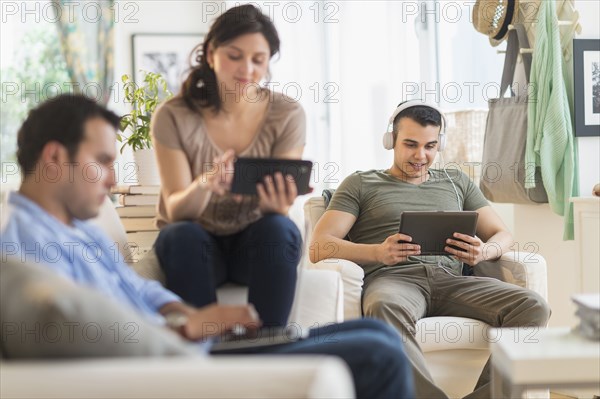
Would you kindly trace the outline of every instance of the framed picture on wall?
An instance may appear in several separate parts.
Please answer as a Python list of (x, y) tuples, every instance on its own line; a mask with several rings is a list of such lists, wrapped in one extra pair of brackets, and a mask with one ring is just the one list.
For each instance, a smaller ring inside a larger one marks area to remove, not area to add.
[(170, 91), (175, 94), (180, 90), (181, 84), (189, 72), (190, 64), (195, 65), (195, 55), (191, 54), (192, 50), (203, 41), (203, 34), (154, 34), (145, 33), (132, 35), (132, 60), (133, 76), (136, 83), (140, 84), (144, 74), (140, 70), (160, 73), (166, 80)]
[(576, 136), (600, 136), (600, 39), (574, 39), (573, 43), (574, 65), (574, 84), (575, 126), (575, 132)]

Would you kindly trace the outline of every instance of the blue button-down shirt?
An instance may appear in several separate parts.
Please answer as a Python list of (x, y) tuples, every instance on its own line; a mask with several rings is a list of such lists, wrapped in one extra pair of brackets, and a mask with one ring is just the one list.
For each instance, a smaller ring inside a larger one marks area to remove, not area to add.
[(118, 243), (114, 243), (101, 231), (90, 223), (75, 219), (72, 226), (65, 225), (33, 202), (22, 195), (14, 192), (9, 195), (8, 208), (3, 210), (0, 242), (3, 259), (10, 256), (15, 257), (24, 262), (39, 263), (45, 264), (59, 273), (75, 281), (94, 288), (120, 302), (136, 309), (153, 322), (164, 324), (164, 320), (158, 311), (164, 304), (181, 300), (178, 296), (162, 287), (158, 282), (141, 278), (125, 263), (119, 251)]

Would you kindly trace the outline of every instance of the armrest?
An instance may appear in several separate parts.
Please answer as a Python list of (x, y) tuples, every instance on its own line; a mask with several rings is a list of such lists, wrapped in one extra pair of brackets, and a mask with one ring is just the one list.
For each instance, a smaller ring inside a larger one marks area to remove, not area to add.
[(545, 259), (539, 254), (524, 252), (507, 252), (499, 259), (495, 261), (485, 261), (480, 263), (474, 269), (475, 276), (486, 277), (491, 277), (535, 291), (547, 300), (547, 267)]
[(154, 248), (151, 248), (139, 261), (131, 264), (131, 267), (142, 277), (149, 279), (158, 281), (164, 286), (166, 283), (166, 279), (163, 271), (161, 270), (157, 256)]
[(290, 322), (299, 325), (302, 329), (340, 322), (344, 320), (344, 299), (343, 284), (339, 273), (332, 270), (319, 270), (303, 268), (298, 268), (298, 281), (296, 287), (296, 292), (294, 301), (290, 316)]
[(364, 270), (354, 262), (348, 260), (331, 258), (321, 261), (315, 264), (310, 264), (308, 268), (323, 270), (332, 270), (338, 272), (341, 276), (343, 285), (344, 301), (344, 320), (349, 320), (362, 317), (362, 311), (361, 301), (364, 276)]
[(326, 397), (345, 398), (354, 397), (354, 389), (350, 373), (345, 363), (335, 357), (315, 356), (228, 356), (220, 357), (132, 359), (128, 358), (104, 360), (35, 362), (3, 361), (0, 370), (1, 379), (0, 394), (1, 398), (98, 398), (225, 398), (309, 398)]

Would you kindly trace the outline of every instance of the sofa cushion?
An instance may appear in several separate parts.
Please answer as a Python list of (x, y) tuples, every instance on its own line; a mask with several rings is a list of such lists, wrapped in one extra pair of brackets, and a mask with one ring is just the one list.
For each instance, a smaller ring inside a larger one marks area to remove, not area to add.
[(323, 197), (311, 197), (305, 202), (304, 206), (304, 210), (307, 227), (308, 232), (312, 232), (318, 221), (326, 210), (325, 202)]
[(417, 321), (415, 337), (423, 353), (438, 351), (457, 350), (461, 349), (476, 350), (488, 350), (489, 344), (495, 337), (489, 325), (481, 321), (469, 318), (450, 316), (425, 317)]
[(165, 275), (162, 269), (161, 269), (159, 261), (154, 248), (152, 248), (138, 261), (131, 264), (131, 266), (137, 273), (137, 274), (146, 279), (155, 280), (159, 282), (164, 286), (166, 285), (166, 280)]
[(3, 354), (7, 358), (61, 358), (84, 357), (192, 355), (198, 352), (195, 346), (187, 344), (175, 334), (164, 328), (150, 323), (141, 317), (132, 309), (119, 304), (90, 288), (81, 286), (40, 265), (25, 264), (13, 259), (2, 259), (0, 270), (0, 336)]
[(108, 235), (118, 248), (125, 261), (130, 264), (135, 258), (132, 245), (129, 246), (125, 229), (120, 220), (119, 216), (111, 199), (107, 196), (99, 210), (99, 214), (96, 218), (90, 219), (90, 222), (100, 228), (104, 233)]

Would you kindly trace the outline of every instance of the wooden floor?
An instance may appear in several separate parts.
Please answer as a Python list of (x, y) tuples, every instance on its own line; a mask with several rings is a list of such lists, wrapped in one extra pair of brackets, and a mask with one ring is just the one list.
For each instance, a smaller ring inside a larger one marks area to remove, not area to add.
[[(552, 392), (550, 392), (550, 399), (574, 399), (574, 397), (572, 396), (567, 396), (565, 395)], [(599, 396), (594, 396), (594, 398), (599, 398)]]
[(574, 397), (568, 396), (567, 396), (552, 392), (550, 392), (550, 399), (571, 399)]

